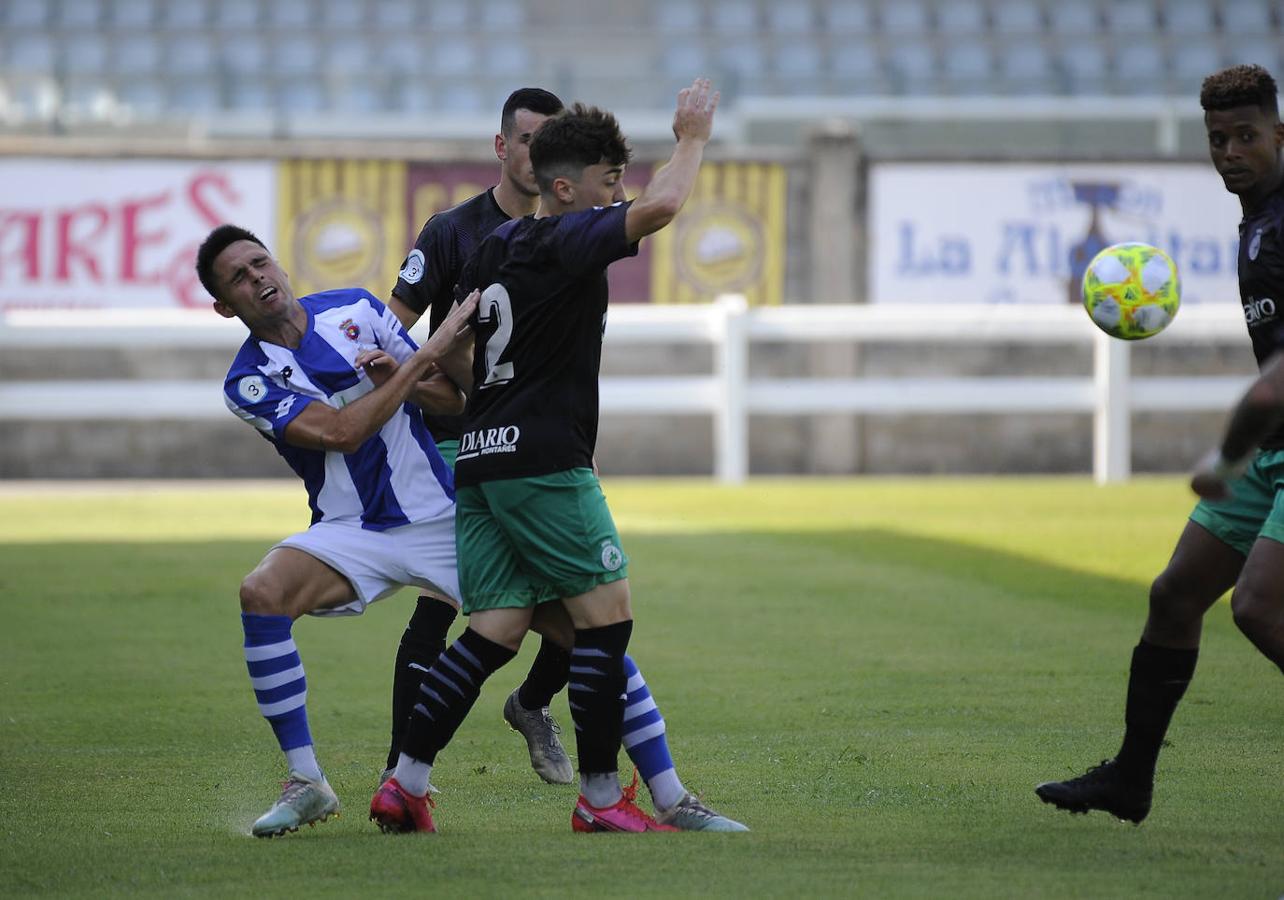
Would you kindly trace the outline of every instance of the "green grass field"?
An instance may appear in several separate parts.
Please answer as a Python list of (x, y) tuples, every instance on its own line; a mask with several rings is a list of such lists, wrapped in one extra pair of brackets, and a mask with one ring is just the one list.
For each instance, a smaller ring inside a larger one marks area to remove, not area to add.
[[(630, 557), (636, 624), (632, 648), (665, 715), (680, 775), (710, 803), (751, 825), (751, 835), (574, 836), (568, 828), (575, 789), (545, 786), (528, 770), (523, 743), (500, 720), (500, 706), (534, 655), (534, 641), (494, 679), (436, 768), (438, 836), (383, 837), (364, 816), (385, 752), (391, 661), (414, 595), (404, 591), (357, 619), (301, 621), (294, 630), (309, 677), (311, 722), (323, 763), (345, 806), (342, 818), (272, 842), (246, 837), (250, 822), (274, 799), (284, 769), (269, 728), (258, 716), (241, 657), (236, 586), (274, 540), (305, 525), (302, 489), (290, 483), (33, 488), (0, 485), (0, 894), (211, 896), (952, 896), (1278, 897), (1284, 889), (1284, 831), (1281, 675), (1237, 633), (1224, 603), (1210, 613), (1198, 675), (1172, 727), (1151, 818), (1136, 828), (1099, 813), (1075, 818), (1038, 803), (1034, 783), (1079, 772), (1117, 749), (1128, 660), (1143, 618), (1148, 581), (1162, 568), (1192, 500), (1179, 479), (1146, 479), (1102, 489), (1084, 479), (763, 480), (734, 490), (699, 481), (610, 481), (605, 485)], [(571, 732), (563, 694), (553, 709)]]

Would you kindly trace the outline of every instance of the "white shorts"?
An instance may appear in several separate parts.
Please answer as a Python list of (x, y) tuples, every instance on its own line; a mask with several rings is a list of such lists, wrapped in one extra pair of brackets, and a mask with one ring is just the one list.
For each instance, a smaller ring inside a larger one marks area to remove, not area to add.
[(300, 550), (325, 563), (347, 578), (354, 590), (356, 599), (344, 605), (313, 611), (313, 616), (360, 615), (367, 606), (407, 585), (419, 586), (459, 602), (453, 505), (448, 515), (379, 532), (362, 529), (358, 521), (320, 521), (306, 531), (287, 538), (275, 546)]

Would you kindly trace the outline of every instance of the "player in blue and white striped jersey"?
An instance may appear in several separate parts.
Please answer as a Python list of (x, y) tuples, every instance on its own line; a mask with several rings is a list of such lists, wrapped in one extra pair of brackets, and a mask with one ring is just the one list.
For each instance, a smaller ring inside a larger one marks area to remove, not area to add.
[(467, 318), (477, 304), (474, 296), (461, 303), (422, 348), (418, 348), (384, 305), (366, 291), (353, 288), (294, 298), (287, 276), (257, 237), (237, 226), (223, 225), (211, 232), (197, 254), (197, 272), (221, 316), (240, 318), (251, 332), (230, 368), (223, 390), (229, 409), (259, 430), (304, 481), (313, 515), (310, 528), (277, 544), (243, 581), (240, 590), (246, 661), (260, 711), (272, 726), (291, 771), (280, 799), (252, 826), (255, 836), (274, 836), (329, 817), (340, 805), (319, 767), (306, 715), (306, 679), (290, 628), (299, 615), (352, 615), (404, 585), (417, 585), (459, 601), (455, 551), (453, 479), (424, 424), (421, 409), (451, 414), (463, 408), (462, 393), (440, 368), (456, 350), (467, 354)]

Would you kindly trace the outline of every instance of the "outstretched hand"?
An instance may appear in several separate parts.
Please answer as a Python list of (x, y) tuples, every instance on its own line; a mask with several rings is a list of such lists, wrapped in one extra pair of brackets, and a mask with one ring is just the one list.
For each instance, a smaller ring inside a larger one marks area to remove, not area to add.
[(711, 83), (709, 79), (696, 78), (691, 87), (682, 89), (679, 93), (673, 123), (673, 131), (678, 142), (685, 139), (707, 142), (711, 135), (713, 120), (720, 96), (718, 91), (711, 92)]
[(450, 312), (421, 348), (420, 352), (436, 360), (448, 355), (471, 336), (472, 330), (468, 320), (476, 310), (480, 296), (480, 290), (474, 290), (461, 301), (456, 303)]

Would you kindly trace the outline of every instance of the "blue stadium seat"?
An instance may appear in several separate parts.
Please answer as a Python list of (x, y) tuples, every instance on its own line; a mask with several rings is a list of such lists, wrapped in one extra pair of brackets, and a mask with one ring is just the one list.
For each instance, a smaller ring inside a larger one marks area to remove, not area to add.
[(330, 31), (320, 50), (320, 66), (326, 74), (332, 74), (341, 79), (354, 75), (368, 72), (372, 73), (381, 71), (382, 55), (371, 39), (364, 36), (352, 37), (339, 32)]
[(262, 39), (253, 34), (236, 34), (227, 36), (219, 48), (219, 59), (224, 69), (235, 77), (248, 78), (263, 74), (266, 70), (267, 54)]
[(112, 9), (111, 26), (121, 29), (149, 29), (153, 27), (157, 17), (156, 0), (117, 0)]
[(1106, 93), (1110, 80), (1109, 62), (1105, 49), (1100, 41), (1077, 41), (1069, 40), (1061, 43), (1056, 53), (1056, 58), (1070, 94), (1101, 95)]
[(931, 43), (925, 40), (904, 37), (887, 49), (887, 63), (892, 75), (894, 88), (898, 93), (911, 94), (928, 94), (935, 86), (938, 73), (937, 59)]
[[(418, 13), (412, 0), (382, 0), (371, 7), (373, 15), (373, 24), (380, 29), (409, 32), (417, 27), (421, 27), (425, 24), (418, 20)], [(451, 5), (448, 1), (445, 6)]]
[(327, 108), (328, 104), (323, 87), (316, 80), (309, 78), (289, 78), (278, 84), (275, 99), (275, 108), (278, 112), (286, 114), (315, 113)]
[(219, 0), (213, 5), (214, 17), (214, 23), (220, 28), (227, 30), (249, 29), (259, 24), (260, 14), (259, 6), (256, 0)]
[(471, 43), (457, 39), (436, 45), (428, 55), (429, 66), (435, 74), (445, 76), (467, 76), (478, 72), (479, 61), (476, 49)]
[(1050, 52), (1042, 40), (1036, 37), (1007, 40), (998, 50), (998, 69), (1005, 93), (1020, 95), (1047, 95), (1057, 93), (1060, 85)]
[(980, 0), (953, 0), (938, 7), (936, 27), (939, 33), (949, 39), (981, 35), (987, 31), (986, 10)]
[(726, 35), (748, 34), (757, 31), (759, 27), (757, 12), (754, 3), (749, 0), (717, 0), (712, 10), (711, 20), (714, 31)]
[(929, 11), (923, 0), (886, 0), (881, 9), (880, 21), (882, 31), (888, 35), (899, 36), (922, 35), (929, 31)]
[(321, 0), (318, 18), (324, 32), (330, 37), (339, 37), (352, 34), (365, 28), (367, 24), (366, 12), (361, 3), (350, 0)]
[(44, 0), (10, 0), (5, 11), (5, 25), (7, 29), (34, 29), (42, 27), (48, 22), (49, 4)]
[(1209, 37), (1215, 34), (1216, 30), (1213, 5), (1207, 0), (1168, 0), (1163, 9), (1164, 28), (1167, 32), (1174, 35), (1198, 37), (1202, 36)]
[(1241, 35), (1250, 36), (1270, 34), (1273, 30), (1268, 0), (1223, 0), (1221, 16), (1223, 34), (1237, 36)]
[(26, 35), (16, 33), (8, 36), (8, 51), (2, 64), (11, 71), (25, 75), (44, 75), (51, 74), (56, 70), (58, 47), (52, 39), (42, 33), (34, 33)]
[(198, 29), (203, 27), (209, 22), (209, 15), (206, 0), (182, 0), (182, 2), (172, 2), (163, 4), (160, 23), (163, 27), (174, 30)]
[(161, 48), (158, 42), (156, 32), (150, 31), (138, 31), (131, 34), (121, 36), (115, 41), (113, 49), (113, 69), (118, 73), (132, 76), (153, 75), (159, 70), (161, 61)]
[(318, 43), (311, 35), (299, 35), (275, 40), (269, 57), (277, 72), (282, 75), (299, 78), (310, 77), (315, 78), (321, 75), (321, 62)]
[(1108, 30), (1119, 37), (1131, 39), (1150, 37), (1154, 35), (1158, 28), (1155, 4), (1150, 0), (1111, 0), (1103, 6), (1105, 22)]
[(944, 93), (973, 95), (994, 93), (995, 62), (992, 50), (983, 40), (949, 42), (942, 50), (941, 67), (941, 87)]
[(1115, 87), (1119, 93), (1138, 95), (1162, 95), (1166, 93), (1168, 78), (1165, 57), (1161, 45), (1153, 37), (1132, 39), (1117, 39), (1115, 43), (1113, 72)]
[(663, 0), (652, 5), (653, 21), (656, 28), (662, 33), (679, 34), (692, 34), (699, 31), (703, 25), (703, 7), (697, 3), (687, 2), (687, 0)]
[(198, 32), (184, 33), (171, 37), (165, 46), (166, 70), (177, 75), (193, 77), (207, 75), (214, 72), (217, 66), (218, 48), (214, 40), (205, 34)]
[(442, 112), (459, 115), (472, 115), (482, 113), (491, 113), (494, 108), (487, 108), (486, 99), (482, 90), (475, 78), (465, 78), (461, 79), (448, 79), (439, 83), (438, 107)]
[(1206, 37), (1192, 37), (1174, 46), (1171, 53), (1171, 73), (1170, 78), (1171, 92), (1180, 96), (1192, 96), (1197, 94), (1204, 78), (1223, 67), (1223, 58), (1221, 49), (1216, 41)]
[(269, 111), (274, 108), (275, 99), (267, 81), (261, 78), (250, 79), (232, 78), (230, 83), (227, 95), (227, 108), (232, 111), (247, 112)]
[(483, 32), (487, 33), (520, 31), (527, 26), (526, 6), (516, 0), (484, 0), (480, 10), (480, 21)]
[(208, 114), (216, 112), (223, 107), (222, 99), (218, 86), (209, 79), (203, 78), (194, 79), (184, 78), (169, 82), (165, 100), (168, 110), (191, 115)]
[(828, 85), (831, 91), (840, 95), (882, 96), (891, 92), (887, 69), (881, 61), (877, 42), (863, 38), (853, 39), (849, 38), (833, 43), (828, 54)]
[(1041, 6), (1028, 0), (1000, 0), (993, 5), (991, 17), (993, 32), (1003, 35), (1034, 35), (1042, 33), (1045, 27)]
[(412, 114), (430, 114), (437, 111), (436, 96), (427, 84), (418, 79), (399, 79), (393, 81), (392, 90), (392, 107), (401, 112)]
[(415, 36), (400, 34), (389, 37), (385, 35), (376, 38), (374, 45), (376, 56), (381, 62), (381, 68), (392, 74), (404, 76), (416, 76), (424, 71), (427, 52), (422, 40)]
[(120, 105), (134, 115), (144, 118), (156, 118), (162, 115), (168, 105), (164, 89), (160, 83), (151, 79), (144, 79), (122, 84), (117, 93), (117, 99)]
[(468, 3), (463, 0), (438, 0), (429, 5), (427, 24), (433, 33), (439, 35), (444, 32), (462, 32), (468, 30), (471, 24), (471, 15)]
[(808, 88), (814, 93), (819, 91), (823, 72), (823, 65), (820, 50), (814, 41), (792, 40), (774, 47), (771, 63), (772, 73), (782, 87), (788, 89), (789, 93), (807, 92)]
[(795, 2), (782, 2), (769, 5), (767, 12), (767, 24), (770, 32), (781, 35), (803, 35), (810, 34), (815, 26), (814, 12), (810, 3), (802, 0)]
[(311, 28), (315, 24), (317, 19), (316, 12), (307, 0), (273, 0), (266, 7), (268, 22), (274, 28), (297, 31)]
[[(533, 78), (534, 62), (532, 51), (524, 41), (516, 38), (507, 40), (503, 44), (486, 51), (483, 67), (488, 75), (501, 80), (527, 82)], [(519, 85), (514, 85), (505, 92), (505, 100), (508, 93)]]
[(874, 29), (874, 16), (869, 0), (829, 0), (822, 6), (822, 18), (825, 32), (832, 35), (858, 34), (862, 35), (871, 33)]
[(72, 75), (100, 75), (107, 71), (108, 50), (105, 39), (96, 33), (86, 32), (73, 35), (63, 40), (63, 71)]
[(667, 77), (688, 83), (697, 73), (710, 71), (709, 59), (703, 44), (685, 39), (684, 41), (666, 42), (662, 45), (659, 60), (660, 71)]
[(390, 99), (387, 79), (377, 75), (369, 76), (358, 73), (353, 73), (337, 79), (331, 86), (327, 107), (337, 111), (364, 114), (386, 112), (390, 107)]
[(1245, 37), (1227, 43), (1228, 64), (1256, 64), (1264, 67), (1278, 79), (1284, 76), (1281, 72), (1280, 63), (1280, 47), (1278, 41), (1269, 37), (1259, 37), (1249, 38)]
[(1049, 9), (1048, 23), (1050, 32), (1063, 37), (1077, 38), (1098, 33), (1102, 27), (1096, 2), (1061, 2), (1052, 4)]
[(81, 29), (94, 29), (101, 23), (103, 16), (103, 5), (101, 0), (63, 0), (58, 10), (58, 23), (62, 28), (70, 30)]

